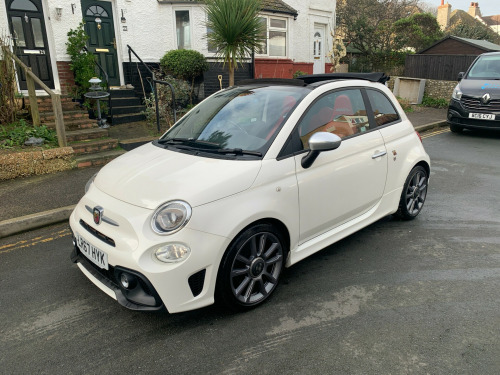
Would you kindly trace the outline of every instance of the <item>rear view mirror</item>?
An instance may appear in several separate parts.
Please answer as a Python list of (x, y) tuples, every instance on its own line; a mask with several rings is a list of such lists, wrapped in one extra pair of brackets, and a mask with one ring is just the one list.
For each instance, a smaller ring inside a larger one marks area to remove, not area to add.
[(301, 160), (301, 164), (304, 169), (309, 168), (313, 163), (321, 151), (328, 151), (336, 149), (340, 146), (341, 142), (341, 138), (335, 134), (330, 133), (326, 132), (319, 132), (314, 134), (313, 134), (309, 140), (309, 144), (310, 150), (308, 154)]
[(459, 74), (458, 72), (458, 79), (456, 79), (460, 82), (462, 80), (465, 73), (464, 72), (460, 72)]

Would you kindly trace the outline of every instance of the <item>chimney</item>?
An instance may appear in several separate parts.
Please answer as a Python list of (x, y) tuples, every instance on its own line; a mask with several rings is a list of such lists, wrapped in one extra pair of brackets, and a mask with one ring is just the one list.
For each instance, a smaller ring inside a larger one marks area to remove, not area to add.
[(440, 26), (441, 30), (445, 30), (449, 25), (450, 24), (451, 6), (448, 2), (445, 5), (444, 0), (441, 0), (441, 4), (438, 8), (437, 17), (437, 21)]
[(471, 16), (475, 18), (477, 15), (477, 17), (481, 17), (481, 14), (478, 2), (471, 2), (468, 12)]

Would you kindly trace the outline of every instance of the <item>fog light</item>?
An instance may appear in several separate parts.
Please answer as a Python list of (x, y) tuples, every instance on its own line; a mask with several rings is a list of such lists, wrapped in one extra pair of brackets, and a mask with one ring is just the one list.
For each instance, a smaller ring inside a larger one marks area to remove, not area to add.
[(177, 243), (173, 243), (171, 244), (167, 244), (162, 246), (155, 251), (155, 255), (157, 259), (163, 262), (170, 263), (174, 263), (182, 261), (186, 259), (189, 255), (191, 251), (189, 247), (183, 244)]
[(135, 276), (127, 274), (128, 273), (121, 273), (120, 276), (120, 282), (121, 286), (125, 289), (130, 289), (134, 288), (136, 284), (136, 280)]

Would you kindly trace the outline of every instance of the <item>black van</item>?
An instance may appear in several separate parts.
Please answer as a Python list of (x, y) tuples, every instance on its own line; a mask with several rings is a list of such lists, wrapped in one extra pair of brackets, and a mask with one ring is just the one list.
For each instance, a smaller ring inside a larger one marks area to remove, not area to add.
[(461, 132), (464, 128), (471, 129), (495, 129), (500, 130), (500, 52), (484, 53), (477, 57), (465, 74), (463, 72), (459, 73), (458, 78), (459, 83), (455, 88), (448, 108), (447, 121), (452, 132)]

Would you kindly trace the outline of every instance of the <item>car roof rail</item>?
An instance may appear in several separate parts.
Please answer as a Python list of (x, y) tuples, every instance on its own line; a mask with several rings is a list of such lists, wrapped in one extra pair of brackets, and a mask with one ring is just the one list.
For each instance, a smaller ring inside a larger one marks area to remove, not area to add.
[(316, 82), (336, 80), (354, 79), (358, 79), (365, 80), (373, 82), (378, 82), (383, 84), (389, 80), (391, 76), (387, 76), (382, 72), (375, 72), (373, 73), (333, 73), (319, 74), (305, 75), (297, 77), (297, 80), (302, 80), (307, 84), (311, 84)]
[(275, 78), (261, 78), (259, 79), (249, 79), (243, 80), (236, 82), (236, 85), (262, 84), (273, 84), (278, 85), (276, 84), (288, 85), (301, 86), (305, 86), (308, 84), (302, 80), (297, 79)]

